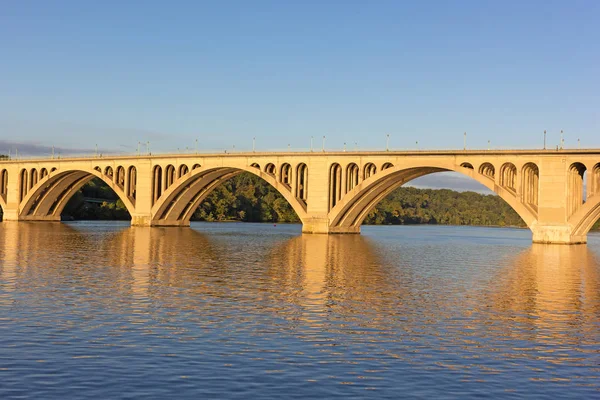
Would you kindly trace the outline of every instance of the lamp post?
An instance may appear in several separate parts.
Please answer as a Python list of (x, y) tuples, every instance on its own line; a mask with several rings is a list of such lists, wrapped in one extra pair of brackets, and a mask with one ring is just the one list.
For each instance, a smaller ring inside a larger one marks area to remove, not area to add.
[(463, 146), (463, 150), (466, 150), (466, 138), (467, 134), (468, 133), (464, 132), (464, 137)]
[(390, 134), (387, 134), (386, 137), (386, 151), (389, 151), (389, 140)]
[(546, 150), (546, 138), (547, 132), (548, 131), (544, 130), (544, 144), (543, 149)]
[(326, 139), (325, 134), (322, 138), (322, 151), (325, 152), (325, 137)]
[(255, 152), (255, 143), (256, 137), (253, 137), (253, 140), (252, 151)]
[(344, 142), (344, 150), (342, 151), (346, 152), (346, 142)]
[(313, 141), (314, 137), (312, 136), (311, 135), (310, 147), (310, 151), (313, 152)]
[(198, 138), (196, 138), (195, 141), (195, 153), (198, 154)]
[(560, 149), (562, 150), (564, 147), (564, 142), (563, 131), (561, 128), (560, 135), (561, 133), (560, 140)]
[(147, 150), (147, 154), (150, 155), (150, 143), (148, 140), (146, 144)]

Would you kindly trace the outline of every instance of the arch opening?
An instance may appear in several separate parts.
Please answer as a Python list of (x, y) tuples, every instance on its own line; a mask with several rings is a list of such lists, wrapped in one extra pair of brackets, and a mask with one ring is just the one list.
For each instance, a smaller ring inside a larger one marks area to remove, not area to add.
[(297, 178), (296, 197), (302, 201), (306, 204), (308, 197), (308, 166), (304, 163), (300, 163), (297, 167), (297, 172), (296, 170)]
[(152, 204), (156, 203), (156, 202), (160, 197), (162, 194), (162, 190), (163, 186), (162, 184), (163, 180), (162, 173), (162, 167), (159, 165), (155, 165), (153, 168), (153, 180), (152, 184), (153, 190), (153, 199)]
[(87, 182), (82, 185), (78, 190), (73, 193), (66, 203), (60, 214), (62, 220), (131, 220), (130, 212), (114, 190), (105, 182), (101, 179), (97, 177), (91, 177)]
[[(166, 226), (177, 226), (188, 225), (191, 220), (217, 221), (232, 220), (262, 222), (271, 221), (296, 222), (302, 219), (306, 212), (302, 196), (306, 196), (308, 186), (304, 185), (295, 188), (295, 192), (290, 191), (287, 185), (277, 181), (271, 176), (251, 166), (242, 169), (231, 167), (216, 167), (197, 170), (184, 180), (178, 182), (171, 188), (163, 192), (162, 196), (153, 207), (153, 225)], [(301, 164), (295, 169), (302, 174), (298, 181), (307, 183), (308, 168)], [(301, 197), (296, 197), (297, 192)]]
[(507, 189), (508, 189), (514, 193), (516, 190), (517, 170), (515, 165), (511, 163), (506, 163), (502, 165), (500, 172), (500, 185)]
[(292, 168), (290, 164), (286, 163), (285, 163), (281, 166), (280, 181), (280, 182), (287, 186), (289, 188), (293, 187), (292, 186)]
[(274, 177), (275, 177), (276, 171), (276, 167), (274, 164), (270, 163), (267, 163), (265, 167), (265, 172), (270, 175)]
[(524, 165), (522, 173), (522, 192), (523, 202), (537, 212), (538, 208), (539, 184), (539, 169), (535, 163), (528, 163)]
[(495, 177), (495, 168), (491, 163), (487, 162), (481, 165), (479, 169), (479, 173), (493, 180)]
[(567, 212), (569, 217), (573, 215), (583, 204), (585, 202), (584, 191), (584, 176), (586, 172), (586, 167), (581, 163), (574, 163), (569, 167), (568, 176), (567, 207)]
[(3, 168), (0, 172), (0, 196), (5, 202), (7, 197), (8, 191), (8, 178), (9, 178), (8, 174), (8, 170), (4, 169)]
[(177, 177), (180, 178), (185, 175), (189, 172), (189, 169), (187, 165), (183, 164), (182, 164), (179, 166), (178, 173)]
[[(22, 198), (19, 208), (19, 218), (26, 220), (40, 220), (57, 221), (63, 219), (110, 219), (110, 210), (124, 212), (129, 216), (134, 207), (133, 199), (118, 185), (96, 169), (90, 171), (76, 170), (62, 171), (49, 175), (47, 179), (41, 181), (35, 186)], [(113, 193), (108, 197), (95, 198), (83, 194), (82, 188), (86, 186), (85, 193), (90, 192), (86, 185), (101, 188), (96, 190), (92, 190), (93, 193), (108, 192)], [(135, 169), (127, 168), (132, 180), (127, 179), (127, 188), (135, 198)], [(94, 208), (89, 204), (96, 204), (101, 216), (104, 211), (104, 217), (92, 215), (90, 209)], [(81, 209), (83, 214), (75, 212)], [(124, 219), (122, 217), (113, 219)]]
[[(414, 207), (417, 219), (431, 223), (448, 223), (461, 224), (494, 225), (499, 215), (495, 206), (491, 207), (488, 203), (501, 203), (504, 211), (511, 213), (508, 225), (530, 226), (536, 219), (536, 215), (532, 210), (527, 208), (512, 194), (505, 192), (500, 192), (496, 194), (485, 194), (467, 191), (462, 194), (455, 191), (445, 189), (401, 188), (405, 191), (425, 191), (419, 203)], [(348, 231), (357, 232), (360, 226), (371, 213), (370, 222), (374, 221), (372, 212), (379, 203), (407, 183), (426, 175), (443, 172), (460, 172), (465, 169), (457, 166), (455, 170), (448, 167), (423, 167), (396, 169), (364, 182), (364, 186), (346, 195), (331, 211), (330, 228), (342, 232)], [(452, 210), (439, 205), (443, 210), (442, 217), (429, 215), (427, 209), (432, 206), (434, 198), (444, 195), (462, 207), (461, 211), (454, 216)], [(473, 175), (466, 171), (461, 175), (469, 177), (481, 186), (481, 190), (486, 192), (494, 190), (494, 182), (478, 174)], [(481, 213), (486, 215), (472, 216), (468, 214), (469, 203), (475, 201), (483, 203)], [(406, 216), (401, 205), (398, 209), (389, 211), (395, 214), (393, 218), (397, 222)], [(404, 200), (397, 198), (398, 204), (402, 205)], [(419, 197), (413, 194), (411, 201)], [(391, 222), (379, 220), (384, 223)], [(465, 197), (460, 201), (456, 200)]]
[(163, 187), (163, 191), (167, 190), (175, 181), (175, 168), (173, 165), (169, 164), (165, 169), (165, 174)]
[(330, 166), (329, 175), (329, 191), (328, 189), (329, 197), (329, 210), (333, 209), (338, 203), (341, 199), (342, 195), (342, 168), (340, 164), (335, 163)]
[(363, 180), (365, 180), (376, 174), (377, 170), (377, 169), (374, 163), (370, 163), (370, 162), (364, 166), (363, 173)]
[(359, 169), (358, 165), (354, 163), (350, 163), (346, 168), (346, 174), (345, 193), (349, 192), (357, 186), (359, 182)]
[(592, 170), (591, 177), (590, 187), (588, 188), (588, 192), (590, 196), (596, 196), (600, 195), (600, 163), (599, 163), (594, 166)]
[(461, 167), (469, 169), (474, 170), (474, 168), (472, 164), (467, 162), (465, 162), (461, 164)]

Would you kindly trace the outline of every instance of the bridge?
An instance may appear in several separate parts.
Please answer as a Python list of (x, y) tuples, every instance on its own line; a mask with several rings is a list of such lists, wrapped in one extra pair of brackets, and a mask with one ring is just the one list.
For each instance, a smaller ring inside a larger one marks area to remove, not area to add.
[(362, 222), (375, 205), (396, 188), (418, 177), (444, 171), (454, 171), (473, 179), (497, 194), (517, 212), (532, 232), (534, 242), (571, 244), (586, 243), (588, 232), (600, 215), (600, 149), (576, 150), (467, 150), (463, 151), (293, 152), (250, 152), (240, 153), (81, 157), (54, 159), (0, 160), (0, 205), (4, 213), (4, 221), (60, 221), (61, 214), (68, 201), (81, 187), (94, 178), (99, 178), (115, 191), (130, 213), (133, 226), (189, 226), (191, 215), (211, 191), (230, 178), (242, 172), (249, 172), (263, 179), (276, 189), (290, 204), (302, 222), (304, 233), (359, 233)]

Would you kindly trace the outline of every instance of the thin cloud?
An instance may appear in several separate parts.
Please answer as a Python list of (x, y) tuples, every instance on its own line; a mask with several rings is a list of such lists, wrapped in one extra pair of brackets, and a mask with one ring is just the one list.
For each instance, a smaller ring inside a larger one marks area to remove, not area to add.
[[(71, 155), (82, 155), (96, 153), (96, 148), (79, 148), (55, 147), (33, 142), (19, 142), (0, 140), (0, 154), (10, 155), (14, 157), (15, 155), (32, 156), (40, 156), (51, 155), (54, 150), (54, 154)], [(98, 151), (107, 154), (115, 153), (115, 150), (98, 149)]]

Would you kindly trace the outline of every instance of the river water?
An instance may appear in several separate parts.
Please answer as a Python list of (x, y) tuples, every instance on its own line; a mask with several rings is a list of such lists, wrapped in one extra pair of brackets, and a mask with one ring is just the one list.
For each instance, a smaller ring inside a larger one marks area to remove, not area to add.
[(136, 228), (114, 223), (0, 223), (0, 398), (24, 397), (37, 398), (294, 398), (505, 397), (600, 398), (600, 236), (591, 235), (587, 246), (532, 245), (529, 231), (514, 229), (421, 226), (363, 227), (363, 234), (334, 236), (302, 235), (298, 225), (196, 223), (190, 228)]

